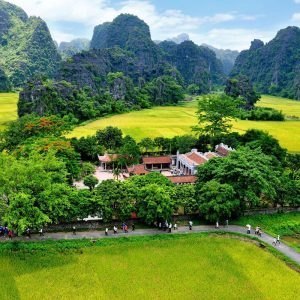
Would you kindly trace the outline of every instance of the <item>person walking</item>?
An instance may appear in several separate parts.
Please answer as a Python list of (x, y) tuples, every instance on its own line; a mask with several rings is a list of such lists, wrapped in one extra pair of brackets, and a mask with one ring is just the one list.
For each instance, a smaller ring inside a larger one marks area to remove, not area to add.
[(135, 231), (135, 225), (136, 224), (132, 223), (132, 231)]
[(114, 234), (117, 234), (117, 227), (115, 225), (113, 228)]
[(27, 228), (26, 230), (26, 234), (28, 238), (31, 238), (31, 232), (30, 228)]
[(72, 231), (73, 231), (73, 235), (76, 235), (76, 226), (73, 226)]
[(128, 227), (125, 223), (124, 230), (125, 231), (123, 232), (128, 233)]
[(159, 222), (158, 227), (159, 230), (163, 229), (162, 228), (162, 224), (163, 223)]
[(249, 224), (246, 225), (247, 230), (247, 234), (251, 234), (251, 225)]
[(225, 227), (228, 228), (229, 224), (229, 220), (227, 218), (225, 222)]
[(178, 224), (174, 223), (174, 230), (177, 230), (177, 225)]
[(193, 224), (193, 222), (191, 221), (189, 221), (189, 230), (192, 230)]
[(41, 228), (39, 232), (40, 234), (40, 236), (44, 236), (43, 228)]
[(108, 228), (106, 228), (105, 231), (105, 236), (108, 236)]
[(215, 227), (217, 229), (219, 229), (219, 222), (217, 220)]
[(13, 237), (13, 233), (12, 230), (9, 230), (8, 233), (8, 237), (11, 241)]
[(170, 223), (168, 228), (168, 232), (171, 233), (172, 229), (172, 224)]

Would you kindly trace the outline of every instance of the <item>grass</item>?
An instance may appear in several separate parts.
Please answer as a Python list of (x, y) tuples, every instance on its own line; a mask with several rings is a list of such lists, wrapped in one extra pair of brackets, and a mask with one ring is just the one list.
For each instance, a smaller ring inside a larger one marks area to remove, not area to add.
[(0, 93), (0, 130), (3, 130), (8, 122), (15, 120), (17, 117), (17, 110), (18, 94), (16, 93)]
[[(94, 134), (97, 130), (102, 129), (110, 125), (116, 126), (123, 130), (125, 135), (130, 135), (139, 140), (145, 137), (155, 137), (159, 136), (170, 137), (191, 133), (191, 127), (197, 124), (196, 112), (197, 108), (197, 101), (192, 101), (179, 106), (157, 107), (148, 110), (138, 111), (102, 118), (85, 124), (76, 128), (70, 135), (72, 137), (80, 137)], [(292, 152), (300, 152), (300, 120), (290, 120), (283, 122), (274, 122), (254, 121), (240, 120), (233, 123), (233, 130), (240, 132), (244, 132), (248, 129), (253, 128), (260, 129), (268, 132), (280, 141), (281, 145)], [(300, 101), (294, 101), (282, 98), (269, 96), (263, 96), (258, 106), (273, 107), (281, 111), (287, 116), (291, 116), (300, 117)]]
[(300, 291), (299, 280), (299, 274), (269, 252), (258, 247), (253, 243), (226, 235), (220, 236), (211, 234), (161, 236), (100, 240), (93, 246), (83, 247), (84, 242), (77, 241), (82, 244), (81, 248), (74, 251), (67, 250), (62, 252), (41, 250), (15, 253), (11, 256), (2, 253), (0, 260), (0, 271), (1, 279), (5, 278), (5, 284), (0, 284), (0, 299), (297, 299)]
[(282, 238), (284, 240), (290, 245), (295, 248), (300, 253), (300, 212), (296, 212), (294, 213), (283, 213), (268, 215), (262, 215), (246, 216), (234, 221), (236, 225), (241, 225), (243, 226), (247, 224), (251, 224), (255, 228), (256, 226), (260, 226), (264, 232), (271, 234), (275, 237), (279, 234)]

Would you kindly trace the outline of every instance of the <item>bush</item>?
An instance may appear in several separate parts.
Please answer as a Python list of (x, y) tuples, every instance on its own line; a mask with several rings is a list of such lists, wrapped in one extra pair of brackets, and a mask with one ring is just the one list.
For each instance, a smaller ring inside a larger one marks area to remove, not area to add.
[(272, 108), (260, 107), (258, 107), (250, 111), (242, 110), (241, 113), (240, 118), (243, 120), (247, 120), (266, 121), (282, 121), (286, 120), (282, 112)]

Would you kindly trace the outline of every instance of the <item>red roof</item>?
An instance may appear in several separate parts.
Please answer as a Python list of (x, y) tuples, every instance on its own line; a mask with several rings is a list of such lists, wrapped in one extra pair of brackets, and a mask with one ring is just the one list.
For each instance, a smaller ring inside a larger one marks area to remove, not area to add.
[(227, 156), (229, 154), (229, 150), (224, 147), (220, 145), (219, 145), (216, 150), (218, 154), (222, 155), (223, 156)]
[(113, 161), (116, 161), (118, 157), (118, 155), (114, 154), (104, 154), (104, 156), (98, 156), (99, 161), (105, 163), (109, 163)]
[(163, 156), (159, 157), (143, 157), (143, 163), (147, 165), (150, 164), (171, 164), (172, 161), (170, 156)]
[(207, 159), (211, 159), (214, 158), (219, 156), (217, 154), (212, 152), (207, 152), (209, 153), (205, 153), (205, 157), (209, 158)]
[(187, 155), (187, 158), (191, 160), (197, 164), (199, 165), (202, 164), (206, 163), (207, 161), (206, 159), (200, 156), (195, 153), (194, 153)]
[(171, 176), (167, 178), (173, 183), (176, 184), (192, 184), (196, 182), (197, 178), (198, 177), (194, 176), (190, 175), (192, 176)]
[(135, 165), (131, 167), (127, 167), (128, 173), (136, 175), (142, 175), (150, 173), (146, 170), (145, 171), (145, 166), (142, 164), (138, 164), (140, 165)]

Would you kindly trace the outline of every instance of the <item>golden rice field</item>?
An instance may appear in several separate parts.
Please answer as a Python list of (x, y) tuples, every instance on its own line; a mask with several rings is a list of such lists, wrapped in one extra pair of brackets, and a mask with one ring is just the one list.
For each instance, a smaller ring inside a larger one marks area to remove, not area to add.
[(18, 94), (16, 93), (0, 93), (0, 130), (4, 129), (7, 122), (14, 120), (17, 118), (17, 110)]
[[(191, 127), (197, 124), (197, 119), (195, 114), (197, 109), (197, 102), (193, 101), (179, 106), (155, 107), (147, 110), (137, 111), (127, 113), (103, 118), (90, 122), (76, 128), (69, 136), (80, 137), (94, 134), (97, 130), (102, 129), (108, 126), (116, 126), (123, 130), (125, 135), (130, 135), (139, 140), (145, 137), (155, 137), (159, 136), (170, 137), (191, 133)], [(283, 122), (255, 121), (240, 120), (233, 123), (233, 130), (243, 132), (250, 128), (254, 128), (266, 131), (278, 139), (283, 147), (287, 148), (290, 152), (300, 152), (300, 119), (298, 120), (290, 120)], [(282, 111), (287, 117), (294, 116), (300, 118), (300, 101), (295, 101), (277, 97), (267, 96), (263, 96), (258, 106), (273, 107)]]
[[(87, 123), (74, 129), (74, 131), (68, 136), (73, 137), (80, 137), (94, 134), (97, 130), (105, 128), (107, 126), (116, 126), (122, 129), (124, 134), (128, 134), (139, 140), (145, 137), (155, 137), (159, 136), (170, 137), (191, 133), (191, 127), (197, 124), (197, 119), (195, 114), (197, 109), (197, 101), (192, 101), (179, 106), (156, 107), (146, 110), (130, 112), (124, 114), (106, 117), (93, 121)], [(300, 101), (295, 101), (273, 96), (263, 96), (258, 106), (272, 107), (282, 111), (290, 120), (283, 122), (250, 121), (242, 120), (233, 123), (233, 130), (243, 132), (250, 128), (254, 128), (264, 130), (268, 132), (279, 140), (282, 146), (293, 152), (300, 152), (300, 120), (292, 119), (293, 116), (300, 118)], [(0, 130), (3, 130), (8, 122), (17, 118), (17, 105), (18, 93), (5, 93), (0, 95)]]

